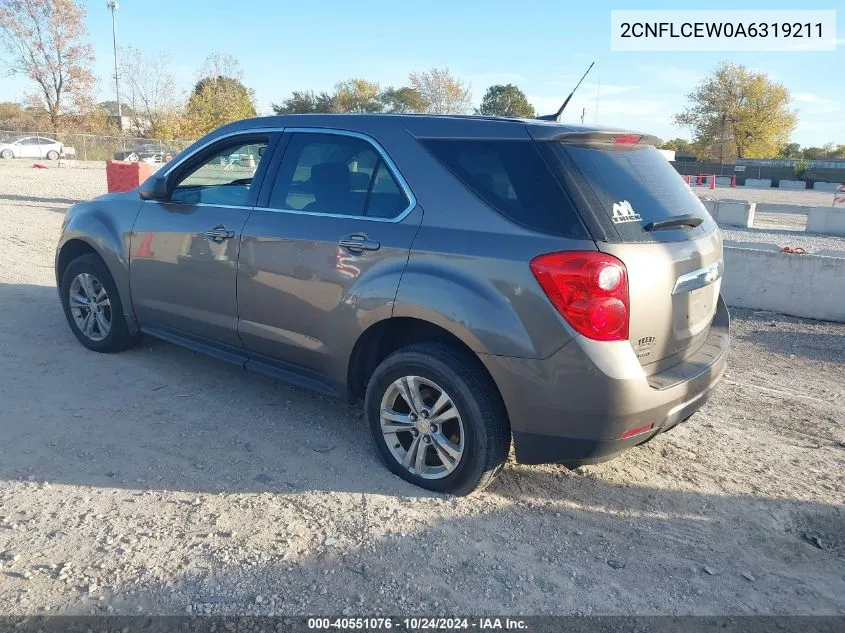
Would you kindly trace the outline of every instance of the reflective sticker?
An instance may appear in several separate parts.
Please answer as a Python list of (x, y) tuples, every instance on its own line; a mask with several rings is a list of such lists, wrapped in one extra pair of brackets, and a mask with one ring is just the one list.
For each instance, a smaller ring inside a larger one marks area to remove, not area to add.
[(613, 211), (612, 222), (616, 224), (632, 222), (641, 222), (642, 220), (641, 216), (634, 211), (631, 205), (627, 200), (625, 200), (613, 204), (612, 211)]

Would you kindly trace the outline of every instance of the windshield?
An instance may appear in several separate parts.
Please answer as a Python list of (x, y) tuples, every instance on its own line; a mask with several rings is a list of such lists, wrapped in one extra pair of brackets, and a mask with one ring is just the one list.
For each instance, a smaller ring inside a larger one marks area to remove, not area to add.
[[(702, 203), (667, 160), (651, 145), (627, 146), (623, 148), (611, 145), (575, 145), (562, 142), (542, 143), (549, 148), (552, 160), (565, 175), (564, 179), (581, 192), (597, 222), (611, 241), (675, 241), (689, 239), (709, 233), (715, 225)], [(683, 215), (701, 217), (704, 221), (697, 227), (676, 228), (657, 231), (646, 231), (644, 226)]]

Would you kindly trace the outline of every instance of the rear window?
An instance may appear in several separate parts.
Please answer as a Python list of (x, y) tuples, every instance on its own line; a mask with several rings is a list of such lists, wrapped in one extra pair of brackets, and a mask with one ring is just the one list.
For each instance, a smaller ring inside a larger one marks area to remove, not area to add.
[(423, 141), (424, 145), (460, 179), (465, 185), (494, 209), (515, 223), (540, 232), (581, 239), (586, 238), (586, 233), (571, 204), (532, 141), (445, 139), (429, 139)]
[[(674, 241), (692, 238), (711, 232), (714, 224), (704, 206), (675, 170), (656, 148), (650, 145), (627, 147), (576, 145), (557, 142), (548, 142), (552, 155), (562, 169), (581, 181), (578, 188), (585, 193), (589, 207), (608, 236), (618, 235), (620, 241)], [(650, 231), (643, 228), (651, 222), (668, 219), (685, 214), (693, 214), (704, 218), (704, 222), (696, 228)]]

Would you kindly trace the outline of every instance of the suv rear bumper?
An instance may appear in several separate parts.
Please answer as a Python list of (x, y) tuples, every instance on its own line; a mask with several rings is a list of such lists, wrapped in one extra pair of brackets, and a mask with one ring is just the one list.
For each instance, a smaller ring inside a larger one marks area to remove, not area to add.
[[(721, 296), (708, 337), (699, 350), (678, 364), (647, 377), (629, 342), (595, 342), (578, 337), (547, 359), (529, 359), (479, 355), (500, 389), (510, 418), (517, 461), (528, 464), (545, 463), (584, 464), (605, 461), (628, 448), (641, 443), (687, 419), (704, 404), (724, 373), (729, 343), (729, 313)], [(651, 429), (623, 439), (624, 434), (650, 425)], [(661, 389), (651, 385), (671, 385)]]

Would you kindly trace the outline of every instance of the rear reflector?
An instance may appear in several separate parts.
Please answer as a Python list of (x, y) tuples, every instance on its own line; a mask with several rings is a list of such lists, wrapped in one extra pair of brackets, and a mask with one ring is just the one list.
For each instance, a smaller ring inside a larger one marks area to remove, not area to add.
[(634, 145), (639, 143), (642, 137), (641, 135), (625, 134), (621, 135), (617, 135), (614, 139), (614, 144)]
[(606, 341), (627, 340), (629, 327), (629, 305), (627, 272), (623, 262), (609, 255), (595, 251), (569, 251), (541, 255), (531, 260), (530, 265), (532, 272), (551, 303), (577, 332), (593, 340)]
[(632, 428), (627, 430), (621, 435), (620, 435), (619, 439), (626, 439), (646, 432), (652, 430), (654, 423), (646, 425)]

